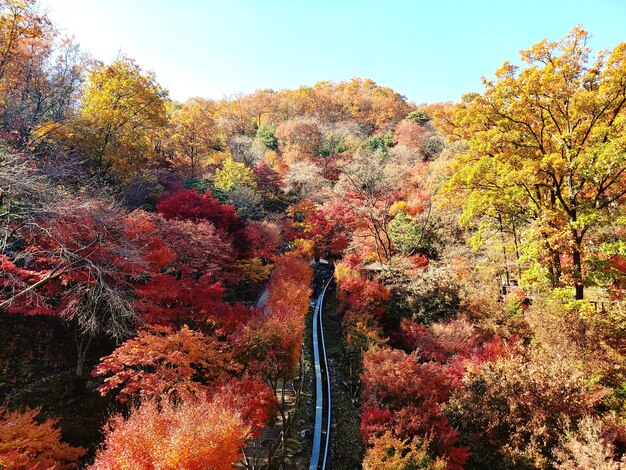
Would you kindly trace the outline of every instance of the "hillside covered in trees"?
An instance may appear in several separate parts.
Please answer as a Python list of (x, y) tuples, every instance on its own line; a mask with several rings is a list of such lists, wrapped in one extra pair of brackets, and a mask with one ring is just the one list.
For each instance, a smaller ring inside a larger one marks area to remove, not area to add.
[[(334, 265), (335, 302), (342, 333), (336, 369), (357, 413), (362, 454), (351, 457), (367, 470), (556, 469), (620, 470), (626, 463), (626, 42), (602, 53), (587, 48), (588, 32), (576, 25), (565, 38), (542, 41), (521, 52), (520, 65), (505, 62), (479, 93), (469, 93), (458, 103), (414, 104), (392, 89), (361, 78), (279, 91), (266, 89), (228, 99), (173, 101), (153, 73), (123, 54), (111, 63), (99, 62), (62, 34), (33, 0), (1, 0), (0, 9), (0, 469), (209, 469), (260, 468), (245, 458), (245, 449), (278, 421), (285, 422), (285, 384), (299, 381), (306, 361), (305, 341), (317, 263), (322, 258)], [(333, 468), (354, 468), (348, 463), (335, 458)]]

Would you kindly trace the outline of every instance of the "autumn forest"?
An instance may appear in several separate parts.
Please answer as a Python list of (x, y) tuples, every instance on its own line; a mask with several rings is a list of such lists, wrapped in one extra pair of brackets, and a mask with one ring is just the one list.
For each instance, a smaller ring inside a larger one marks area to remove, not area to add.
[[(194, 98), (178, 103), (152, 73), (126, 54), (107, 64), (90, 55), (51, 20), (35, 0), (0, 0), (0, 469), (316, 469), (417, 470), (507, 469), (626, 470), (626, 42), (603, 52), (588, 47), (589, 33), (578, 24), (563, 38), (549, 38), (512, 55), (476, 92), (468, 93), (458, 102), (415, 104), (396, 91), (364, 77), (281, 90), (264, 89), (219, 100)], [(330, 418), (316, 422), (320, 372), (327, 372), (323, 405)], [(314, 464), (318, 435), (328, 443)]]

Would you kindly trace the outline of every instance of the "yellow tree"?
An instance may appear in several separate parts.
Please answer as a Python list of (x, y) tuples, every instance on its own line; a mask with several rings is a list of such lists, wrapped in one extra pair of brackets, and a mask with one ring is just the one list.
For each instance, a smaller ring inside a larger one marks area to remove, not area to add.
[(118, 172), (131, 172), (151, 158), (150, 131), (166, 124), (165, 102), (168, 94), (157, 82), (153, 73), (144, 73), (133, 59), (122, 57), (109, 66), (98, 65), (91, 71), (82, 102), (81, 116), (89, 141), (92, 153), (98, 165), (105, 172), (110, 168)]
[(215, 118), (216, 106), (212, 101), (199, 98), (194, 98), (189, 100), (174, 112), (170, 120), (168, 143), (171, 150), (173, 160), (176, 165), (188, 168), (192, 177), (196, 177), (198, 172), (202, 170), (204, 164), (211, 154), (224, 148), (224, 138), (219, 132)]
[[(589, 232), (614, 217), (626, 192), (626, 43), (621, 43), (610, 52), (601, 51), (592, 62), (589, 57), (590, 49), (585, 45), (589, 34), (578, 25), (562, 40), (555, 42), (545, 40), (520, 53), (523, 66), (517, 67), (507, 62), (498, 70), (494, 81), (483, 79), (485, 92), (467, 95), (460, 104), (439, 114), (438, 120), (444, 131), (453, 138), (466, 141), (468, 149), (457, 156), (453, 175), (448, 183), (447, 193), (463, 194), (465, 211), (479, 213), (472, 201), (482, 202), (499, 197), (526, 210), (541, 237), (555, 254), (571, 257), (571, 282), (575, 287), (577, 299), (582, 299), (584, 292), (584, 253)], [(479, 197), (488, 192), (490, 197)]]
[(428, 455), (426, 443), (421, 445), (394, 437), (391, 432), (387, 431), (382, 436), (375, 438), (371, 441), (371, 447), (367, 449), (363, 462), (363, 468), (366, 470), (408, 470), (412, 469), (433, 470), (443, 470), (448, 467), (445, 460), (438, 458), (435, 460)]
[(38, 130), (40, 135), (52, 138), (74, 150), (78, 151), (93, 159), (98, 171), (105, 175), (112, 170), (119, 178), (125, 178), (140, 171), (157, 156), (154, 142), (158, 132), (166, 123), (166, 110), (167, 92), (157, 83), (153, 73), (144, 73), (135, 61), (127, 57), (123, 57), (108, 65), (98, 63), (90, 70), (82, 98), (80, 111), (75, 119), (66, 125), (53, 123)]
[(256, 190), (256, 179), (253, 171), (243, 163), (238, 163), (233, 161), (232, 158), (228, 158), (222, 162), (222, 167), (217, 169), (215, 173), (214, 184), (217, 189), (228, 192), (236, 186), (245, 186)]

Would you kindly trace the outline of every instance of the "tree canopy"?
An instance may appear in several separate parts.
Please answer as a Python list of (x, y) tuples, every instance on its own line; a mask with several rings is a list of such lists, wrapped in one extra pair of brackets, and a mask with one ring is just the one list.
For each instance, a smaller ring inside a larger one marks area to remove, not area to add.
[(621, 214), (620, 206), (626, 193), (626, 128), (626, 44), (622, 43), (610, 52), (600, 52), (592, 62), (587, 44), (588, 32), (577, 26), (564, 39), (555, 42), (543, 41), (521, 53), (522, 67), (507, 62), (498, 70), (494, 81), (484, 80), (485, 93), (465, 95), (462, 103), (439, 115), (442, 128), (454, 139), (464, 139), (469, 148), (457, 157), (453, 176), (448, 184), (447, 192), (452, 198), (459, 189), (468, 202), (464, 206), (465, 213), (481, 215), (482, 210), (473, 210), (478, 204), (487, 214), (502, 210), (508, 214), (521, 211), (532, 220), (537, 239), (553, 257), (547, 256), (555, 282), (559, 281), (561, 269), (559, 255), (571, 255), (570, 282), (575, 286), (577, 298), (582, 298), (585, 281), (584, 256), (590, 232)]

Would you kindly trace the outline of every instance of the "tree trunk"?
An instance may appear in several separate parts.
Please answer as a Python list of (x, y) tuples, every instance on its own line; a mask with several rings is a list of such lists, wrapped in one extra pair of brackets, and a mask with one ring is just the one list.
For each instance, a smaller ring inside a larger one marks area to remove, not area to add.
[(281, 444), (281, 449), (283, 453), (286, 451), (286, 447), (285, 430), (287, 425), (285, 411), (285, 380), (283, 377), (282, 381), (281, 394), (281, 398), (280, 407), (279, 407), (282, 423)]
[(562, 268), (560, 258), (560, 253), (555, 250), (550, 250), (552, 258), (550, 267), (551, 273), (551, 283), (553, 288), (559, 287), (560, 280), (562, 273)]
[(519, 247), (519, 243), (516, 229), (515, 224), (513, 221), (512, 226), (512, 231), (514, 242), (516, 261), (518, 279), (521, 279), (522, 276), (521, 271), (520, 260)]
[(584, 287), (582, 273), (582, 269), (581, 252), (579, 243), (577, 243), (573, 253), (574, 280), (575, 284), (575, 300), (583, 300), (584, 296)]
[(83, 376), (84, 372), (84, 368), (87, 356), (88, 351), (92, 340), (92, 337), (85, 338), (84, 336), (79, 334), (79, 338), (77, 342), (77, 355), (76, 376), (79, 377)]
[(546, 251), (549, 255), (548, 267), (550, 272), (549, 273), (550, 280), (552, 288), (555, 288), (559, 286), (560, 280), (562, 273), (562, 268), (560, 258), (560, 252), (554, 249), (550, 244), (548, 236), (545, 232), (542, 232), (543, 243)]
[(509, 286), (510, 284), (510, 275), (508, 265), (508, 258), (506, 248), (506, 241), (503, 227), (501, 214), (498, 214), (499, 229), (501, 238), (503, 258), (504, 269), (506, 281), (506, 285)]

